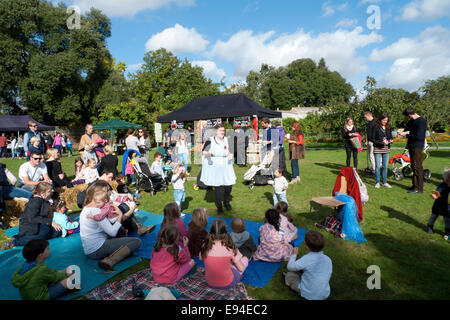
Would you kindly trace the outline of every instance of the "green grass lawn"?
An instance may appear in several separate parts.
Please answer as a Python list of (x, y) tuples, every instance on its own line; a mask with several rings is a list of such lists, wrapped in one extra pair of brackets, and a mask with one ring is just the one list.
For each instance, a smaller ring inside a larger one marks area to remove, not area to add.
[[(444, 223), (441, 217), (435, 224), (436, 233), (432, 236), (425, 232), (433, 201), (429, 194), (442, 180), (442, 170), (450, 165), (450, 150), (431, 151), (431, 157), (424, 162), (424, 167), (432, 171), (432, 179), (424, 185), (424, 194), (406, 194), (407, 188), (411, 187), (411, 178), (396, 182), (389, 171), (388, 182), (392, 185), (392, 189), (374, 189), (374, 179), (360, 174), (368, 189), (370, 200), (364, 207), (364, 216), (361, 227), (368, 242), (361, 245), (339, 239), (321, 230), (326, 239), (326, 246), (323, 252), (333, 260), (333, 273), (331, 279), (331, 299), (448, 299), (450, 295), (450, 243), (443, 240)], [(345, 162), (345, 150), (340, 150), (307, 150), (306, 158), (299, 163), (301, 180), (299, 184), (289, 186), (287, 197), (295, 225), (301, 228), (313, 228), (314, 222), (320, 222), (333, 211), (329, 208), (323, 208), (316, 212), (310, 213), (309, 204), (311, 197), (330, 196), (338, 173)], [(232, 199), (233, 210), (222, 215), (224, 217), (240, 216), (248, 220), (263, 221), (264, 213), (272, 204), (272, 186), (257, 186), (251, 191), (243, 182), (243, 174), (248, 168), (234, 167), (239, 181), (233, 186)], [(256, 288), (246, 286), (250, 296), (256, 299), (300, 299), (297, 295), (284, 286), (281, 273), (287, 269), (285, 264), (275, 275), (265, 288)], [(213, 195), (203, 190), (193, 191), (194, 181), (186, 181), (186, 201), (183, 207), (185, 212), (190, 212), (197, 207), (206, 207), (210, 216), (218, 217)], [(159, 192), (153, 198), (144, 193), (141, 202), (141, 208), (154, 213), (161, 213), (166, 204), (173, 201), (173, 193), (171, 187), (167, 193)], [(381, 273), (381, 290), (369, 290), (366, 285), (368, 277), (367, 268), (372, 265), (380, 266)], [(117, 275), (108, 282), (119, 280), (141, 269), (148, 267), (149, 261), (145, 259), (142, 262)], [(17, 177), (19, 167), (25, 160), (2, 160)], [(63, 169), (73, 178), (73, 158), (63, 157), (62, 161)], [(366, 155), (364, 151), (359, 156), (360, 169), (366, 167)], [(192, 165), (191, 177), (196, 177), (200, 169), (199, 165)], [(0, 233), (0, 243), (6, 240), (3, 229)], [(300, 249), (300, 254), (307, 253), (303, 244)]]

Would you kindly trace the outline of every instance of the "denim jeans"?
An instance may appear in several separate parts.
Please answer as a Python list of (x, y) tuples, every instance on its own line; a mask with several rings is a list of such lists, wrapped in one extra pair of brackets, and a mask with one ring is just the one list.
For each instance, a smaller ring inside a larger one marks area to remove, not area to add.
[(181, 211), (181, 205), (185, 200), (185, 190), (179, 189), (174, 189), (174, 200), (178, 205)]
[(381, 154), (379, 153), (375, 153), (375, 175), (376, 183), (380, 183), (380, 164), (382, 161), (382, 172), (381, 172), (383, 184), (387, 183), (387, 170), (389, 155), (389, 153), (385, 153)]
[(298, 163), (298, 159), (292, 159), (291, 161), (292, 175), (292, 179), (293, 179), (299, 176), (299, 170)]
[(273, 198), (274, 204), (273, 202), (274, 208), (278, 202), (278, 201), (282, 201), (288, 203), (286, 195), (288, 194), (285, 192), (283, 193), (278, 193), (280, 194), (274, 193)]
[(179, 154), (180, 162), (183, 163), (184, 163), (186, 171), (188, 170), (189, 158), (189, 154), (187, 153), (181, 153)]
[(0, 187), (0, 197), (4, 199), (19, 198), (25, 198), (30, 199), (32, 195), (32, 192), (30, 192), (22, 188), (18, 188), (13, 186), (2, 186), (4, 187)]
[(15, 245), (18, 246), (23, 246), (28, 242), (31, 240), (36, 239), (44, 239), (46, 240), (54, 238), (59, 237), (62, 235), (62, 231), (57, 231), (52, 227), (44, 224), (40, 224), (38, 233), (34, 235), (23, 235), (20, 237), (16, 237), (15, 240)]

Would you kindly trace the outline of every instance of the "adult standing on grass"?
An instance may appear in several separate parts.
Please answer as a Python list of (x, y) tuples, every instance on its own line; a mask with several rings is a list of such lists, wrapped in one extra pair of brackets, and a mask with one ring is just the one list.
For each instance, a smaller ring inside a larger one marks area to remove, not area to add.
[(413, 172), (413, 185), (408, 191), (408, 193), (423, 193), (423, 168), (422, 164), (423, 160), (422, 154), (424, 149), (425, 144), (427, 123), (425, 119), (416, 113), (413, 108), (406, 108), (403, 113), (409, 120), (406, 126), (406, 129), (398, 129), (398, 135), (407, 137), (407, 148), (408, 148), (411, 161), (411, 168)]
[(4, 132), (3, 132), (0, 137), (0, 158), (6, 158), (7, 148), (7, 142), (8, 140)]
[(218, 214), (223, 213), (222, 200), (227, 210), (232, 210), (230, 203), (230, 197), (232, 189), (232, 185), (236, 183), (236, 177), (233, 166), (233, 154), (230, 153), (228, 140), (225, 136), (225, 128), (223, 124), (218, 124), (215, 128), (216, 130), (215, 135), (205, 142), (202, 153), (203, 155), (201, 175), (200, 179), (206, 186), (214, 186), (215, 201), (218, 209)]
[[(80, 141), (79, 146), (78, 148), (80, 152), (83, 159), (95, 158), (97, 162), (97, 156), (94, 149), (98, 146), (95, 142), (96, 140), (100, 138), (97, 134), (94, 133), (94, 129), (92, 124), (87, 124), (85, 127), (85, 134), (82, 135)], [(86, 152), (86, 156), (85, 158), (85, 154)]]
[(351, 139), (358, 136), (357, 132), (357, 128), (354, 125), (353, 119), (349, 117), (350, 118), (347, 118), (344, 126), (341, 130), (342, 137), (343, 137), (345, 142), (346, 158), (346, 167), (350, 167), (350, 162), (352, 154), (353, 154), (353, 158), (354, 168), (357, 169), (358, 163), (358, 151), (353, 145), (351, 141)]
[(110, 271), (113, 270), (114, 265), (126, 258), (134, 251), (138, 249), (141, 245), (141, 241), (139, 238), (125, 237), (117, 237), (117, 233), (122, 226), (122, 222), (127, 219), (134, 213), (130, 210), (124, 214), (118, 207), (114, 206), (114, 210), (117, 215), (117, 220), (112, 224), (108, 218), (98, 221), (94, 220), (93, 216), (101, 213), (102, 202), (97, 200), (104, 198), (107, 194), (107, 190), (100, 190), (94, 185), (89, 187), (86, 193), (85, 205), (80, 215), (80, 236), (84, 252), (89, 259), (100, 260), (98, 264), (100, 268)]
[(62, 141), (62, 137), (60, 132), (57, 132), (57, 133), (53, 141), (51, 148), (55, 148), (58, 152), (61, 157), (62, 155), (62, 147), (63, 149)]
[(364, 118), (367, 122), (366, 131), (366, 137), (367, 153), (369, 158), (371, 174), (374, 175), (375, 173), (375, 160), (374, 151), (373, 136), (372, 138), (373, 132), (373, 127), (376, 121), (377, 120), (373, 118), (373, 114), (369, 111), (364, 112)]
[(141, 154), (142, 158), (144, 158), (149, 164), (149, 152), (151, 148), (151, 145), (150, 138), (147, 131), (143, 128), (139, 128), (141, 129), (138, 129), (138, 137), (141, 145), (139, 149), (139, 151)]
[(290, 158), (291, 161), (292, 177), (290, 184), (292, 184), (300, 182), (299, 170), (298, 161), (300, 159), (304, 159), (305, 154), (304, 139), (304, 135), (299, 122), (294, 121), (291, 127), (292, 131), (292, 135), (290, 135), (288, 140), (289, 144)]
[(42, 134), (41, 133), (37, 131), (38, 127), (36, 122), (34, 121), (29, 121), (28, 124), (29, 131), (25, 133), (24, 138), (24, 150), (27, 161), (31, 160), (30, 159), (31, 154), (30, 154), (29, 150), (32, 144), (31, 143), (31, 138), (35, 136), (40, 139), (40, 142), (38, 148), (40, 150), (41, 154), (44, 154), (46, 149), (44, 142), (44, 138)]
[(23, 136), (21, 133), (17, 139), (15, 151), (16, 152), (16, 156), (20, 159), (22, 159), (24, 151), (24, 145)]
[(375, 188), (380, 188), (380, 163), (382, 160), (382, 180), (384, 187), (391, 188), (391, 186), (387, 182), (387, 171), (390, 149), (390, 145), (393, 141), (391, 130), (389, 123), (389, 119), (387, 114), (381, 114), (377, 119), (373, 127), (372, 136), (374, 149), (375, 161), (375, 177), (376, 181)]

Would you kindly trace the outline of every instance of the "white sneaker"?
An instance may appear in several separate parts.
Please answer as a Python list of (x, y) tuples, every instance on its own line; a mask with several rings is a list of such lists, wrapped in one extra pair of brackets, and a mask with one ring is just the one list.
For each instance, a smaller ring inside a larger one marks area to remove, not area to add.
[(380, 183), (376, 183), (374, 187), (378, 189), (380, 188)]
[(386, 183), (382, 185), (387, 188), (392, 188), (392, 186), (390, 184)]

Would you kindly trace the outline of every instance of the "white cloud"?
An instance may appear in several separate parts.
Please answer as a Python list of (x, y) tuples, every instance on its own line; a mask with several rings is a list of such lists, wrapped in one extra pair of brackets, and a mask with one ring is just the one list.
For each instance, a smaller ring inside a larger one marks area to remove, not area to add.
[(399, 20), (414, 21), (427, 21), (436, 19), (441, 17), (450, 16), (450, 0), (417, 0), (409, 3), (405, 6), (403, 8), (401, 16), (400, 15)]
[(233, 35), (226, 41), (217, 41), (210, 52), (211, 56), (221, 58), (234, 63), (233, 79), (244, 79), (250, 70), (259, 70), (263, 62), (275, 67), (285, 66), (294, 60), (302, 58), (310, 58), (317, 62), (323, 57), (330, 69), (338, 71), (343, 77), (348, 78), (366, 70), (365, 59), (356, 54), (357, 49), (382, 40), (382, 36), (374, 32), (367, 34), (363, 34), (363, 27), (358, 27), (351, 31), (339, 29), (331, 33), (322, 33), (316, 36), (306, 33), (301, 29), (291, 34), (284, 34), (276, 36), (275, 31), (258, 34), (254, 34), (252, 30), (241, 31)]
[(156, 50), (160, 48), (165, 48), (169, 51), (174, 53), (185, 52), (199, 52), (204, 50), (209, 42), (210, 41), (205, 40), (202, 35), (197, 32), (195, 28), (186, 28), (176, 23), (173, 28), (168, 28), (159, 33), (155, 34), (147, 41), (145, 46), (147, 51), (152, 51)]
[(322, 9), (324, 12), (322, 16), (327, 16), (332, 15), (336, 12), (335, 11), (332, 6), (329, 5), (330, 1), (326, 1), (322, 6)]
[(450, 74), (450, 30), (440, 26), (426, 28), (420, 35), (415, 38), (402, 38), (389, 46), (380, 50), (374, 48), (369, 58), (373, 61), (393, 61), (393, 62), (388, 72), (377, 81), (383, 86), (398, 88), (403, 88), (410, 91), (418, 89), (427, 80), (434, 79), (444, 75)]
[(131, 17), (141, 11), (146, 10), (155, 10), (167, 6), (171, 4), (176, 4), (180, 6), (191, 6), (195, 5), (195, 0), (123, 0), (73, 0), (73, 4), (80, 7), (82, 12), (88, 11), (92, 7), (102, 10), (106, 14), (110, 17), (125, 16)]
[(198, 61), (192, 61), (191, 64), (195, 66), (198, 66), (203, 68), (203, 73), (205, 77), (213, 79), (213, 78), (217, 79), (221, 79), (227, 76), (224, 70), (217, 67), (216, 63), (212, 61), (206, 60), (200, 60)]
[(332, 6), (331, 4), (330, 6), (331, 0), (329, 0), (322, 4), (322, 8), (323, 14), (321, 15), (325, 17), (328, 16), (332, 15), (337, 11), (342, 11), (346, 9), (348, 5), (348, 2), (343, 3), (343, 4)]
[(350, 28), (356, 26), (358, 24), (358, 20), (356, 19), (341, 19), (335, 26), (335, 28), (343, 27), (346, 28)]
[(127, 71), (131, 72), (131, 73), (135, 72), (140, 69), (143, 65), (142, 63), (135, 63), (137, 64), (132, 64), (128, 66), (127, 67)]
[(361, 0), (358, 4), (358, 6), (361, 6), (367, 4), (372, 4), (379, 3), (383, 0)]

